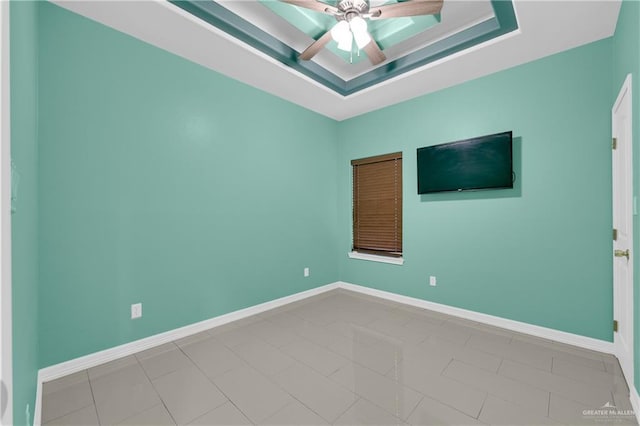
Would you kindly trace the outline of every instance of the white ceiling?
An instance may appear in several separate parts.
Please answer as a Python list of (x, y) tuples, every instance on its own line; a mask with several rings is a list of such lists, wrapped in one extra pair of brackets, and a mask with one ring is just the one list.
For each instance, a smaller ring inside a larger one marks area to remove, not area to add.
[[(564, 1), (514, 0), (514, 7), (519, 26), (518, 30), (436, 61), (348, 96), (342, 96), (206, 23), (172, 4), (164, 1), (54, 1), (58, 5), (233, 78), (336, 120), (343, 120), (543, 57), (611, 36), (614, 32), (621, 4), (620, 0), (589, 1), (583, 0)], [(234, 0), (240, 3), (253, 0)], [(444, 0), (459, 3), (463, 0)]]
[[(445, 1), (441, 13), (443, 17), (442, 22), (417, 35), (397, 44), (384, 49), (384, 53), (389, 61), (402, 57), (408, 53), (447, 37), (495, 16), (493, 9), (489, 0), (475, 0), (471, 1)], [(222, 6), (278, 39), (299, 52), (304, 51), (314, 40), (277, 15), (271, 13), (258, 1), (227, 1), (219, 1)], [(344, 80), (351, 80), (369, 71), (374, 68), (370, 62), (366, 60), (351, 64), (332, 53), (327, 49), (323, 49), (312, 59), (323, 67)]]

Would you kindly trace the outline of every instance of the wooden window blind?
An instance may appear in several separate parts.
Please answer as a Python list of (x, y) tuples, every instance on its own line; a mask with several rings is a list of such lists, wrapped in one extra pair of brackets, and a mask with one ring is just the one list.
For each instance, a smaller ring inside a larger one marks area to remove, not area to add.
[(395, 153), (355, 160), (351, 161), (353, 172), (353, 251), (366, 252), (391, 256), (402, 256), (402, 152)]

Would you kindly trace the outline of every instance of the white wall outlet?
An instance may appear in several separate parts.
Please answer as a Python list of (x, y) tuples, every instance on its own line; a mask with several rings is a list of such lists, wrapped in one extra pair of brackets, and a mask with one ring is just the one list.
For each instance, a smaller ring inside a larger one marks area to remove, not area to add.
[(304, 270), (304, 277), (309, 277), (310, 275), (310, 269), (307, 267), (305, 267)]
[(436, 286), (436, 277), (434, 276), (430, 276), (429, 281), (429, 285), (432, 286)]
[(141, 303), (131, 304), (131, 319), (135, 319), (143, 317), (142, 316), (142, 305)]

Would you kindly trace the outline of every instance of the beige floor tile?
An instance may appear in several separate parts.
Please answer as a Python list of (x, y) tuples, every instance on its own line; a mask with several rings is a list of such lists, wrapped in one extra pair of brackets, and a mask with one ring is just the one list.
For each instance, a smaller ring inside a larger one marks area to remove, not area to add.
[(393, 416), (379, 407), (364, 399), (360, 399), (348, 409), (345, 413), (340, 416), (334, 424), (337, 425), (383, 425), (387, 426), (396, 425), (404, 425), (405, 423), (400, 419)]
[(247, 365), (240, 357), (227, 347), (213, 338), (208, 339), (196, 341), (181, 347), (182, 351), (210, 378), (214, 378), (226, 372), (239, 367)]
[(636, 424), (633, 418), (595, 419), (583, 414), (591, 409), (631, 410), (628, 388), (616, 358), (612, 356), (439, 313), (340, 289), (322, 294), (233, 322), (43, 384), (42, 424), (174, 424), (297, 424), (431, 424), (602, 424), (604, 420), (617, 424)]
[(241, 425), (253, 425), (238, 409), (233, 403), (227, 402), (193, 421), (190, 425), (212, 426)]
[(549, 392), (515, 380), (499, 375), (488, 372), (485, 370), (454, 360), (447, 368), (443, 374), (448, 377), (471, 386), (477, 389), (486, 391), (490, 394), (495, 395), (506, 400), (525, 407), (542, 416), (547, 416), (548, 410)]
[(466, 346), (454, 352), (453, 357), (455, 359), (463, 362), (486, 370), (493, 373), (497, 372), (503, 360), (503, 359), (497, 356), (473, 349)]
[(599, 406), (612, 399), (611, 391), (599, 387), (587, 386), (583, 383), (567, 377), (551, 373), (534, 368), (524, 364), (520, 364), (510, 360), (505, 360), (500, 367), (499, 374), (510, 378), (565, 397), (588, 406)]
[(152, 380), (161, 376), (183, 368), (193, 367), (193, 363), (175, 344), (170, 343), (158, 348), (136, 354), (136, 356), (147, 375)]
[(205, 375), (195, 367), (191, 367), (172, 372), (157, 379), (153, 380), (153, 384), (172, 417), (178, 424), (186, 424), (192, 421), (226, 402), (227, 398), (223, 395), (217, 387), (213, 385)]
[(359, 303), (339, 307), (338, 311), (336, 313), (334, 321), (338, 321), (363, 326), (372, 322), (379, 318), (380, 309), (384, 309), (384, 307), (374, 307), (370, 306), (365, 302), (357, 302)]
[(470, 339), (473, 334), (473, 329), (470, 328), (451, 321), (445, 321), (438, 327), (433, 329), (430, 336), (436, 336), (442, 339), (448, 340), (455, 343), (461, 344), (465, 344)]
[(195, 343), (200, 341), (207, 340), (211, 339), (211, 336), (208, 331), (204, 331), (199, 333), (193, 334), (177, 340), (174, 342), (177, 346), (181, 347)]
[(43, 383), (43, 395), (47, 395), (54, 392), (58, 391), (83, 382), (88, 382), (89, 378), (88, 375), (87, 370), (83, 370), (78, 372), (68, 375), (58, 379)]
[[(419, 344), (404, 348), (399, 359), (398, 368), (401, 367), (402, 372), (407, 374), (418, 373), (440, 374), (449, 364), (453, 359), (456, 350), (451, 348), (447, 345), (443, 345), (439, 342), (435, 343), (429, 339)], [(397, 368), (394, 368), (388, 373), (392, 375)]]
[(476, 388), (439, 374), (432, 374), (421, 372), (410, 371), (403, 371), (402, 379), (402, 383), (426, 396), (438, 401), (455, 409), (471, 417), (477, 417), (478, 414), (486, 397), (486, 391)]
[(490, 394), (486, 400), (479, 418), (482, 422), (493, 425), (540, 425), (557, 424), (553, 420), (536, 412), (531, 411), (526, 407), (520, 406)]
[(253, 334), (249, 331), (248, 331), (247, 327), (230, 328), (225, 330), (219, 331), (215, 329), (210, 330), (209, 333), (218, 341), (222, 343), (227, 347), (232, 348), (237, 345), (245, 342), (250, 341), (255, 338)]
[(294, 327), (294, 332), (303, 338), (311, 341), (321, 346), (327, 347), (330, 344), (336, 339), (340, 337), (334, 332), (330, 331), (327, 327), (323, 327), (305, 320), (298, 320)]
[(96, 380), (91, 379), (91, 383), (99, 420), (101, 424), (116, 424), (128, 418), (145, 411), (160, 403), (160, 399), (140, 365), (136, 363), (123, 368), (113, 369), (107, 374), (100, 374)]
[(285, 330), (271, 322), (267, 320), (263, 320), (250, 325), (245, 328), (254, 335), (278, 348), (299, 339), (297, 335), (292, 332)]
[(598, 370), (605, 371), (605, 364), (603, 359), (593, 359), (589, 351), (586, 356), (582, 356), (574, 352), (569, 352), (561, 350), (557, 350), (554, 345), (548, 348), (542, 347), (532, 342), (528, 342), (516, 339), (514, 339), (511, 345), (520, 346), (525, 350), (542, 351), (548, 350), (550, 355), (555, 359), (562, 359), (570, 362), (574, 364), (580, 365)]
[(630, 400), (630, 393), (627, 387), (625, 385), (624, 387), (620, 386), (619, 388), (612, 391), (613, 395), (614, 403), (618, 409), (625, 410), (634, 410)]
[(607, 355), (603, 353), (581, 348), (575, 346), (562, 343), (554, 341), (551, 341), (551, 348), (555, 350), (561, 351), (567, 353), (574, 354), (583, 357), (590, 358), (594, 360), (600, 360), (604, 359)]
[(107, 375), (134, 365), (138, 365), (138, 361), (134, 355), (130, 355), (104, 364), (99, 365), (95, 367), (88, 369), (89, 379), (93, 381), (105, 375)]
[(427, 339), (431, 334), (431, 329), (420, 330), (408, 328), (403, 325), (396, 322), (385, 319), (381, 320), (377, 320), (367, 325), (367, 328), (369, 328), (390, 337), (401, 341), (407, 344), (417, 344)]
[(94, 405), (90, 405), (48, 422), (44, 422), (45, 425), (58, 426), (98, 426), (99, 424), (95, 406)]
[(60, 384), (54, 385), (58, 390), (47, 393), (42, 405), (42, 421), (45, 423), (58, 418), (72, 413), (89, 405), (93, 406), (94, 402), (91, 389), (88, 381), (82, 381), (72, 384), (70, 382), (61, 387)]
[(608, 373), (620, 376), (623, 376), (623, 373), (619, 363), (618, 359), (612, 355), (605, 355), (603, 358), (603, 362), (605, 366), (605, 371)]
[(145, 411), (127, 419), (120, 423), (118, 425), (127, 426), (141, 426), (145, 425), (152, 426), (159, 426), (174, 425), (176, 424), (171, 416), (163, 404), (160, 404)]
[(418, 405), (409, 418), (408, 423), (415, 426), (422, 425), (450, 425), (454, 426), (475, 425), (483, 424), (480, 421), (448, 406), (430, 398), (425, 397)]
[(383, 345), (370, 345), (362, 343), (357, 340), (345, 338), (341, 336), (337, 336), (328, 344), (328, 349), (352, 361), (360, 364), (381, 374), (385, 374), (398, 364), (402, 359), (399, 353), (393, 350), (383, 350), (379, 348)]
[(282, 347), (281, 350), (298, 361), (312, 368), (323, 375), (327, 376), (333, 373), (343, 366), (349, 364), (349, 360), (327, 349), (312, 342), (299, 339)]
[(476, 349), (493, 354), (499, 357), (518, 361), (546, 371), (551, 371), (553, 355), (553, 351), (527, 344), (526, 342), (518, 341), (512, 345), (510, 338), (507, 343), (502, 336), (494, 335), (490, 338), (476, 334), (469, 339), (468, 345)]
[(285, 370), (293, 364), (294, 360), (281, 350), (260, 339), (252, 339), (234, 346), (231, 350), (252, 367), (264, 374), (269, 376)]
[(595, 416), (590, 417), (584, 414), (584, 411), (594, 409), (600, 408), (600, 406), (588, 406), (575, 401), (553, 393), (551, 393), (549, 411), (549, 417), (554, 420), (564, 424), (574, 425), (591, 424), (596, 424), (597, 420)]
[(249, 367), (242, 367), (230, 371), (214, 379), (215, 383), (242, 413), (254, 423), (258, 423), (263, 421), (274, 414), (286, 405), (292, 402), (293, 398), (265, 376), (257, 371)]
[(141, 351), (135, 354), (134, 355), (138, 361), (145, 359), (154, 357), (163, 353), (171, 351), (179, 347), (173, 342), (169, 342), (163, 344), (152, 347), (146, 350)]
[(379, 374), (371, 370), (356, 364), (349, 364), (330, 376), (330, 379), (342, 385), (356, 394), (374, 403), (396, 417), (405, 420), (411, 413), (423, 397), (422, 395), (398, 381), (394, 381), (388, 377)]
[(557, 358), (554, 359), (552, 373), (571, 378), (576, 380), (593, 386), (597, 386), (603, 388), (612, 388), (614, 385), (616, 380), (623, 380), (622, 378), (608, 373), (599, 369), (592, 368), (569, 361), (571, 360)]
[(330, 425), (324, 419), (307, 407), (295, 399), (294, 401), (287, 405), (272, 416), (259, 424), (262, 425), (271, 425), (275, 426), (282, 425)]
[(285, 390), (294, 397), (325, 419), (331, 422), (335, 421), (357, 398), (352, 392), (316, 372), (309, 367), (296, 363), (294, 366), (285, 371), (274, 376), (274, 380)]

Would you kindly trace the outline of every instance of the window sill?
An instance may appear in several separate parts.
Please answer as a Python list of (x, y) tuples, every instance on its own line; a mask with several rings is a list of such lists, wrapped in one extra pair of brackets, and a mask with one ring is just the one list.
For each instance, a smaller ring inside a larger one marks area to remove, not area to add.
[(377, 255), (357, 252), (353, 251), (348, 253), (348, 258), (355, 259), (371, 261), (399, 265), (403, 265), (404, 261), (403, 257), (393, 257)]

